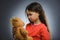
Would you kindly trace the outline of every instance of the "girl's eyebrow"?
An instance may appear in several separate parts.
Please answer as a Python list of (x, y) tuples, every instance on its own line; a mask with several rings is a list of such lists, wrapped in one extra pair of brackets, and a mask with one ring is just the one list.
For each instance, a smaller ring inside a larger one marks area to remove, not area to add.
[(27, 14), (31, 14), (29, 13), (27, 12)]
[(31, 14), (26, 14), (29, 15), (33, 15)]

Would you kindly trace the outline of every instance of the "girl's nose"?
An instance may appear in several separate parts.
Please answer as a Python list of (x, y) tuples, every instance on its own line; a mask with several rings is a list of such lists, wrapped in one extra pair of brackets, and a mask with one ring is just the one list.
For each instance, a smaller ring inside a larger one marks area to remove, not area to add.
[(32, 18), (30, 17), (32, 16), (28, 16), (28, 19)]

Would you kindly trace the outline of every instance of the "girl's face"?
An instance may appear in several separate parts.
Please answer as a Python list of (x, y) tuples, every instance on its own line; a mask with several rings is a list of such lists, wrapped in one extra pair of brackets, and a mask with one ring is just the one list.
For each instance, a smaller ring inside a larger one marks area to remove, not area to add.
[(28, 11), (26, 11), (28, 19), (32, 22), (34, 22), (39, 19), (39, 14), (36, 12), (26, 10)]

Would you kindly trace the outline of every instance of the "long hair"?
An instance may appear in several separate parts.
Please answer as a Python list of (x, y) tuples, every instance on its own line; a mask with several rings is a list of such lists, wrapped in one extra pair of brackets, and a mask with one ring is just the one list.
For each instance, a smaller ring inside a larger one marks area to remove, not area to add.
[[(40, 3), (34, 2), (30, 4), (26, 7), (25, 12), (28, 10), (29, 11), (31, 11), (36, 12), (40, 14), (39, 17), (40, 21), (45, 24), (47, 28), (49, 27), (48, 26), (45, 15), (44, 11)], [(30, 20), (29, 19), (29, 21), (30, 21)], [(48, 31), (49, 31), (50, 30), (48, 30)]]

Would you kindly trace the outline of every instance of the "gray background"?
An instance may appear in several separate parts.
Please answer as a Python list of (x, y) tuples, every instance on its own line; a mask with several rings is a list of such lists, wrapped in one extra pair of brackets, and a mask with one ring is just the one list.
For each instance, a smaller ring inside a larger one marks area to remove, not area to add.
[[(10, 18), (15, 17), (15, 16), (21, 18), (24, 22), (26, 24), (29, 22), (25, 14), (25, 10), (26, 6), (32, 2), (39, 2), (42, 6), (44, 10), (48, 21), (50, 32), (51, 32), (52, 40), (60, 40), (60, 34), (59, 36), (60, 32), (59, 29), (60, 31), (60, 0), (29, 0), (31, 1), (27, 0), (0, 0), (0, 40), (13, 40), (12, 38), (12, 34), (11, 30), (12, 32), (11, 28), (12, 30), (10, 23), (9, 22)], [(24, 25), (24, 27), (25, 27), (25, 26)]]

